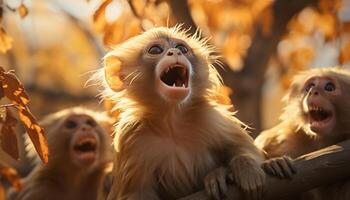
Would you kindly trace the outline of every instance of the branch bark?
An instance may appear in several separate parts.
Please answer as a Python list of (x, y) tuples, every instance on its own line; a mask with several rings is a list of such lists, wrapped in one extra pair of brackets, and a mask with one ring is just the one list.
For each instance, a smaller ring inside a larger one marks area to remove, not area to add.
[[(272, 4), (273, 23), (269, 34), (264, 34), (262, 30), (262, 24), (257, 21), (255, 28), (255, 33), (252, 39), (252, 44), (248, 49), (244, 62), (243, 67), (241, 71), (233, 71), (227, 63), (224, 64), (224, 69), (217, 68), (223, 78), (225, 85), (233, 89), (234, 93), (231, 99), (238, 111), (238, 117), (254, 129), (251, 135), (255, 138), (261, 131), (261, 111), (262, 89), (265, 80), (264, 78), (270, 58), (275, 54), (277, 46), (282, 37), (286, 34), (288, 22), (305, 7), (316, 4), (319, 0), (301, 0), (295, 1), (275, 0)], [(184, 23), (184, 28), (190, 28), (191, 32), (195, 31), (197, 27), (192, 17), (186, 0), (170, 0), (169, 3), (173, 14), (179, 23)]]
[[(313, 188), (338, 182), (350, 177), (350, 140), (343, 142), (300, 157), (295, 160), (295, 164), (297, 171), (293, 179), (280, 179), (267, 175), (267, 181), (263, 199), (268, 200), (281, 199), (305, 192)], [(230, 186), (229, 190), (227, 200), (235, 200), (243, 198), (240, 189), (235, 186)], [(202, 191), (189, 196), (178, 200), (210, 200), (205, 191)]]

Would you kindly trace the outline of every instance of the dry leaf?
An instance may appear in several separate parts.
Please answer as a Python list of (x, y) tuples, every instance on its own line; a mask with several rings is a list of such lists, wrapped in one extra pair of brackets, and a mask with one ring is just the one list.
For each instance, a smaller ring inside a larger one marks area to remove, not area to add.
[(0, 70), (0, 79), (3, 85), (2, 86), (5, 96), (10, 99), (13, 103), (18, 104), (22, 106), (24, 106), (28, 104), (29, 100), (27, 93), (26, 93), (22, 84), (16, 76), (11, 72), (6, 72), (2, 70)]
[(0, 29), (0, 52), (5, 53), (10, 49), (12, 48), (12, 43), (13, 39), (9, 36), (3, 28), (2, 26)]
[(19, 13), (21, 17), (22, 18), (26, 17), (28, 14), (28, 10), (26, 6), (22, 3), (19, 7), (18, 10)]
[(27, 132), (33, 144), (41, 159), (44, 163), (48, 163), (48, 150), (46, 138), (44, 133), (44, 129), (38, 124), (35, 118), (32, 114), (27, 107), (23, 108), (20, 107), (18, 110), (19, 112), (19, 117), (20, 119), (24, 125)]
[(113, 1), (111, 0), (105, 0), (95, 12), (93, 15), (93, 20), (95, 29), (100, 32), (104, 32), (108, 24), (106, 20), (106, 19), (105, 15), (107, 6)]
[(22, 185), (20, 181), (20, 178), (17, 173), (15, 169), (8, 167), (4, 167), (0, 166), (0, 175), (4, 177), (11, 185), (16, 191), (20, 191), (22, 187)]
[(5, 96), (12, 101), (19, 114), (19, 117), (23, 123), (32, 142), (33, 142), (34, 146), (43, 162), (46, 163), (48, 162), (48, 149), (46, 140), (43, 128), (39, 126), (35, 118), (29, 110), (27, 106), (29, 100), (28, 96), (25, 91), (22, 83), (18, 79), (12, 72), (7, 72), (2, 68), (0, 66), (0, 78), (4, 92)]
[(340, 53), (338, 59), (340, 64), (343, 64), (350, 61), (350, 42), (348, 42), (341, 48)]
[(8, 154), (15, 159), (18, 159), (19, 157), (18, 147), (17, 142), (16, 134), (14, 128), (17, 124), (18, 123), (16, 118), (15, 117), (14, 118), (12, 113), (8, 107), (6, 107), (6, 115), (5, 120), (2, 125), (0, 135), (1, 146), (4, 151)]

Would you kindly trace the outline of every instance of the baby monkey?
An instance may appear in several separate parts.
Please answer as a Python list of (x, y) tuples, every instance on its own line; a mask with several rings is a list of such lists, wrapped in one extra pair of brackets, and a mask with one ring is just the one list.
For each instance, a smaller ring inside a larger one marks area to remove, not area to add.
[(213, 49), (206, 44), (206, 40), (201, 40), (196, 36), (190, 36), (178, 27), (169, 28), (159, 27), (147, 31), (122, 43), (106, 55), (104, 59), (104, 68), (96, 76), (104, 86), (103, 96), (116, 102), (115, 108), (120, 111), (119, 121), (116, 125), (114, 143), (117, 154), (114, 160), (113, 183), (108, 199), (113, 200), (117, 199), (138, 200), (178, 199), (197, 191), (205, 188), (210, 195), (216, 199), (222, 198), (227, 191), (226, 178), (230, 177), (245, 193), (251, 199), (257, 199), (261, 196), (263, 186), (265, 182), (265, 175), (260, 166), (264, 159), (261, 151), (254, 146), (252, 139), (243, 128), (244, 124), (234, 117), (227, 106), (221, 105), (215, 101), (214, 96), (220, 95), (217, 90), (221, 85), (220, 78), (213, 65), (216, 60)]
[(38, 163), (34, 169), (23, 181), (23, 189), (19, 192), (10, 192), (8, 196), (10, 200), (97, 200), (102, 194), (102, 184), (106, 168), (108, 163), (111, 159), (111, 152), (109, 146), (111, 142), (108, 133), (104, 130), (104, 125), (109, 123), (110, 119), (102, 113), (95, 112), (84, 108), (74, 107), (75, 108), (66, 109), (50, 115), (44, 118), (40, 123), (45, 129), (50, 153), (48, 164)]

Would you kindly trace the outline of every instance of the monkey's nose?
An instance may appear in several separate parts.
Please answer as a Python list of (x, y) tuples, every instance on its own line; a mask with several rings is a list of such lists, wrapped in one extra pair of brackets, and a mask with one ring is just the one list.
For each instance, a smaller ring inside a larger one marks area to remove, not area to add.
[(93, 128), (89, 125), (84, 124), (83, 126), (82, 124), (81, 130), (84, 131), (89, 131)]
[(168, 50), (166, 55), (169, 56), (178, 55), (182, 55), (182, 53), (179, 49), (173, 48), (172, 48)]
[(310, 93), (313, 95), (319, 95), (319, 92), (316, 90), (314, 90)]

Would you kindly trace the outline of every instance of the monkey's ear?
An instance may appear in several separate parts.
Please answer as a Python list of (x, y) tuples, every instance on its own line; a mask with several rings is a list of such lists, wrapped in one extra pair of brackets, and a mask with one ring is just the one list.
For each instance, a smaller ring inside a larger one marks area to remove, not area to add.
[(113, 90), (117, 92), (122, 90), (123, 88), (124, 90), (123, 83), (123, 77), (121, 73), (122, 67), (122, 62), (118, 57), (114, 56), (106, 56), (104, 60), (105, 80), (106, 80), (109, 87)]

